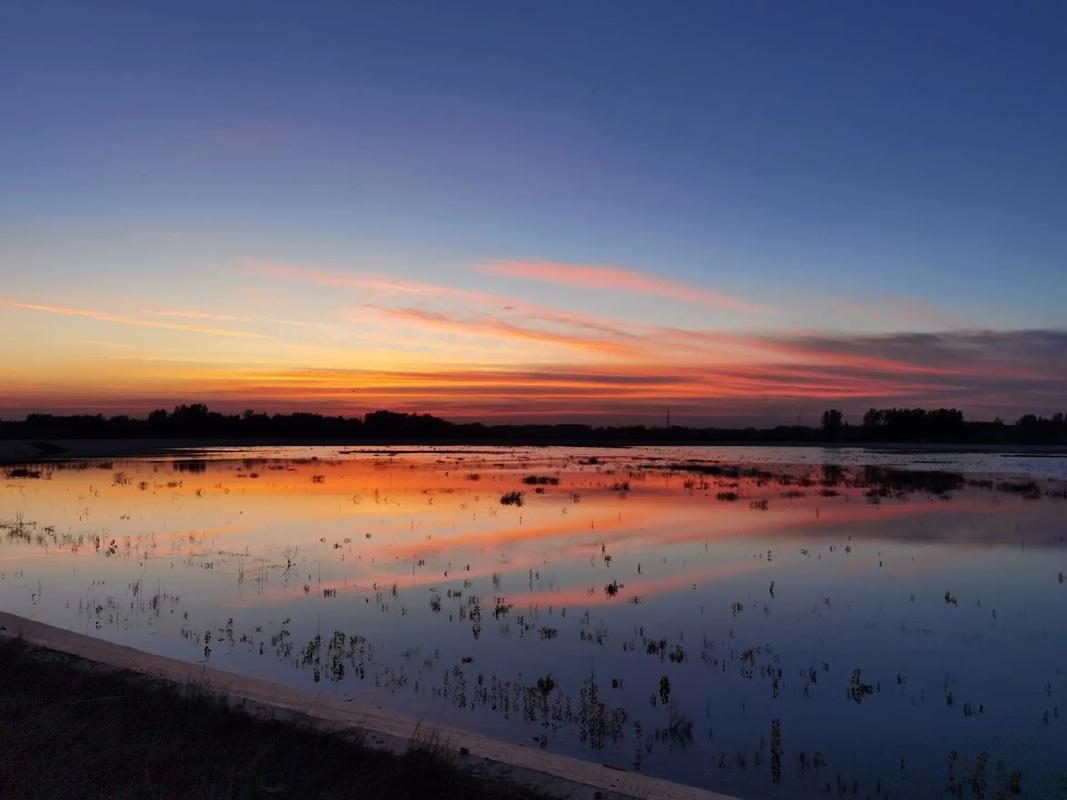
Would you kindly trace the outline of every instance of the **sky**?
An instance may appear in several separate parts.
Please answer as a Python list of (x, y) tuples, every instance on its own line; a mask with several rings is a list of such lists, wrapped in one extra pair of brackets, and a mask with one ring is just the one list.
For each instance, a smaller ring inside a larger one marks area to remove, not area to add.
[(1057, 3), (770, 3), (488, 2), (484, 3), (66, 2), (0, 0), (0, 416), (15, 419), (29, 412), (138, 414), (188, 401), (223, 410), (314, 411), (355, 415), (382, 408), (482, 420), (682, 423), (745, 425), (816, 423), (824, 408), (839, 407), (855, 422), (869, 406), (957, 406), (974, 419), (1067, 411), (1067, 7)]

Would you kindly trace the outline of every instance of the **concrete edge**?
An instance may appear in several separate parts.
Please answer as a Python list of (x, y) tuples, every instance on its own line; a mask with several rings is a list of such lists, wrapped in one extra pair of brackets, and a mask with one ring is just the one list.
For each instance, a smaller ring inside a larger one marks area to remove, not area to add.
[(546, 792), (571, 797), (604, 797), (600, 793), (639, 800), (733, 800), (737, 798), (633, 772), (628, 772), (587, 761), (496, 740), (481, 735), (419, 721), (409, 717), (263, 680), (145, 652), (0, 611), (0, 637), (17, 638), (35, 646), (64, 653), (107, 667), (134, 672), (181, 686), (193, 685), (225, 698), (229, 703), (260, 715), (303, 718), (327, 730), (358, 730), (367, 745), (396, 752), (404, 749), (413, 741), (430, 741), (454, 755), (461, 766), (540, 788)]

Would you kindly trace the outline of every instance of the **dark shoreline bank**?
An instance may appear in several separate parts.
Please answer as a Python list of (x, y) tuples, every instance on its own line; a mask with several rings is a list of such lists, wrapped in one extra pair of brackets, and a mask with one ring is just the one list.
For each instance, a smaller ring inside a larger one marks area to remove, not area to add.
[(366, 746), (358, 732), (327, 733), (295, 720), (261, 719), (228, 706), (226, 702), (192, 687), (182, 692), (152, 678), (87, 662), (75, 656), (35, 647), (15, 639), (0, 639), (0, 796), (146, 798), (204, 797), (249, 798), (283, 797), (452, 798), (510, 798), (540, 800), (549, 796), (520, 785), (481, 776), (454, 764), (431, 744), (412, 743), (405, 753), (395, 754)]
[[(393, 713), (352, 698), (342, 699), (152, 653), (0, 611), (0, 744), (0, 797), (217, 798), (305, 797), (416, 798), (514, 798), (518, 800), (733, 800), (737, 798), (647, 775), (503, 741)], [(56, 742), (63, 746), (61, 761), (56, 756)]]
[(160, 408), (140, 419), (128, 416), (28, 414), (23, 421), (0, 419), (0, 441), (42, 442), (42, 451), (53, 447), (46, 443), (61, 440), (200, 440), (242, 444), (308, 443), (385, 446), (408, 445), (582, 446), (685, 445), (760, 445), (867, 446), (874, 443), (895, 448), (901, 444), (994, 447), (1054, 446), (1067, 449), (1067, 416), (1061, 412), (1047, 418), (1027, 413), (1011, 425), (1001, 421), (968, 421), (958, 409), (868, 409), (861, 425), (849, 425), (837, 408), (825, 411), (818, 427), (800, 423), (761, 428), (705, 427), (678, 425), (603, 425), (576, 423), (509, 423), (455, 422), (428, 414), (403, 413), (380, 410), (357, 417), (327, 416), (309, 412), (270, 415), (249, 410), (239, 415), (214, 412), (202, 404), (176, 406), (172, 413)]

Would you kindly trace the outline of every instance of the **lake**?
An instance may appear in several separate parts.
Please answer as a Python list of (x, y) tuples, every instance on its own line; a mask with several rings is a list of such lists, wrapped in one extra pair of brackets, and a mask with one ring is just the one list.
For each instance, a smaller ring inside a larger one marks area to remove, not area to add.
[(56, 462), (5, 468), (0, 490), (0, 604), (7, 611), (142, 649), (335, 695), (499, 738), (750, 798), (865, 797), (1056, 797), (1067, 776), (1067, 459), (1061, 457), (773, 447), (615, 448), (270, 448), (182, 451), (163, 457)]

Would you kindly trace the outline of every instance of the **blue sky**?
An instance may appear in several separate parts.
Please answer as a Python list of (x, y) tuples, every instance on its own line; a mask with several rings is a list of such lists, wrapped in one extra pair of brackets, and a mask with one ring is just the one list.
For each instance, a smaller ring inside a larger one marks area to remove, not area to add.
[[(509, 296), (628, 321), (760, 334), (796, 331), (859, 335), (981, 329), (1063, 329), (1067, 322), (1063, 253), (1067, 244), (1066, 10), (1061, 4), (509, 3), (6, 3), (0, 4), (0, 160), (0, 300), (131, 313), (163, 305), (247, 313), (256, 291), (296, 299), (307, 317), (339, 316), (369, 300), (348, 298), (344, 308), (321, 286), (267, 285), (240, 267), (250, 259), (346, 274), (372, 274)], [(628, 294), (488, 275), (478, 267), (501, 259), (617, 267), (777, 308), (774, 320)], [(0, 309), (0, 330), (30, 344), (41, 337), (35, 315)], [(10, 377), (26, 387), (20, 409), (43, 384), (26, 371)], [(309, 365), (292, 356), (289, 367), (330, 366), (324, 354)]]

